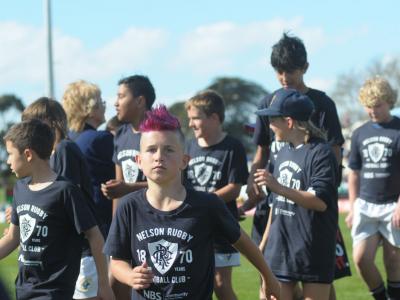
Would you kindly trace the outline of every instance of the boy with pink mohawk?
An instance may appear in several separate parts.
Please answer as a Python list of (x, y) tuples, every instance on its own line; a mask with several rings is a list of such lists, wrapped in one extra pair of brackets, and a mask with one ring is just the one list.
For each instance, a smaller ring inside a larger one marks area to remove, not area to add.
[(265, 262), (261, 253), (246, 234), (241, 229), (237, 222), (228, 211), (224, 203), (215, 195), (186, 189), (182, 184), (181, 175), (187, 165), (189, 158), (184, 152), (184, 137), (181, 131), (179, 121), (166, 110), (165, 106), (161, 106), (147, 113), (147, 118), (140, 126), (141, 133), (140, 150), (136, 159), (148, 182), (148, 188), (131, 193), (122, 198), (116, 212), (105, 247), (104, 252), (112, 257), (110, 264), (113, 275), (120, 281), (130, 286), (145, 299), (212, 299), (214, 271), (213, 239), (215, 235), (223, 235), (259, 270), (265, 283), (264, 288), (268, 299), (279, 299), (279, 284)]

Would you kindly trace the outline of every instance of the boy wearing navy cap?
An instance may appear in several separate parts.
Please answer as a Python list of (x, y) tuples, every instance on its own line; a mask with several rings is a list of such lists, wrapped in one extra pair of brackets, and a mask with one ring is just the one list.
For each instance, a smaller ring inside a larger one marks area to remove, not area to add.
[(281, 89), (275, 93), (268, 108), (257, 111), (258, 116), (265, 116), (269, 118), (270, 128), (274, 132), (276, 141), (281, 142), (286, 142), (283, 147), (271, 161), (269, 166), (269, 170), (259, 169), (255, 172), (255, 181), (259, 187), (266, 186), (271, 192), (272, 210), (269, 231), (266, 231), (261, 247), (266, 244), (264, 254), (273, 272), (280, 282), (282, 299), (293, 299), (297, 282), (303, 282), (303, 297), (309, 299), (329, 299), (331, 284), (334, 278), (335, 264), (335, 241), (337, 229), (338, 212), (337, 203), (337, 191), (338, 169), (335, 157), (329, 145), (325, 142), (323, 132), (314, 126), (310, 120), (314, 106), (308, 96), (301, 94), (293, 89)]

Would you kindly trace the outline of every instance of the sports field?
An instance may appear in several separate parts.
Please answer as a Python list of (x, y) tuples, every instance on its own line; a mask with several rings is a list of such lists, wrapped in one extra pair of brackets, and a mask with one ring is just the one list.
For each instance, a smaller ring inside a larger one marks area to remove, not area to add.
[[(258, 275), (254, 268), (242, 257), (242, 266), (234, 269), (233, 279), (234, 283), (233, 284), (239, 299), (249, 300), (258, 299)], [(370, 299), (366, 288), (359, 277), (355, 272), (353, 263), (351, 267), (352, 268), (353, 276), (344, 278), (335, 282), (335, 285), (338, 299), (348, 300), (347, 299), (355, 300)], [(12, 295), (14, 295), (14, 282), (17, 271), (17, 255), (16, 252), (0, 262), (0, 276)], [(351, 247), (349, 232), (344, 223), (344, 215), (340, 215), (340, 224), (348, 251), (351, 252)], [(250, 231), (252, 219), (248, 217), (246, 220), (241, 222), (242, 227), (248, 232)], [(382, 271), (383, 264), (381, 259), (382, 255), (381, 249), (377, 254), (379, 267)], [(0, 223), (0, 232), (3, 232), (4, 225)], [(348, 253), (350, 257), (352, 253)]]

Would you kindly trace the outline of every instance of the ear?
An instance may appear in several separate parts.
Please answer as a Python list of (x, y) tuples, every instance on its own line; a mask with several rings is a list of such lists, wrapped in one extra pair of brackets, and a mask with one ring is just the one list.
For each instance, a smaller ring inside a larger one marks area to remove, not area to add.
[(33, 153), (32, 149), (28, 148), (24, 150), (23, 153), (27, 162), (31, 162), (33, 158)]
[(135, 158), (137, 164), (139, 168), (139, 169), (143, 171), (141, 158), (140, 153), (136, 155)]
[(307, 71), (309, 67), (309, 63), (307, 61), (303, 69), (303, 73), (304, 75)]
[(214, 121), (215, 121), (219, 123), (221, 123), (221, 121), (217, 113), (213, 113), (208, 117), (211, 119)]
[(144, 96), (143, 95), (139, 95), (141, 96), (137, 97), (138, 105), (142, 108), (146, 109), (146, 100)]
[(187, 166), (191, 158), (189, 155), (185, 154), (184, 153), (182, 160), (182, 164), (180, 169), (182, 172), (185, 168), (186, 169)]
[(286, 117), (287, 125), (289, 129), (293, 129), (294, 125), (294, 119), (293, 119), (290, 117)]

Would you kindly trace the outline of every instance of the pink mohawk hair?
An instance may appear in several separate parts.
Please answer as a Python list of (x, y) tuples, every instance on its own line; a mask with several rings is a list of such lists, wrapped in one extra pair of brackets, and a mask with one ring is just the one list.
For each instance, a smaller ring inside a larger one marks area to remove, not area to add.
[(140, 125), (140, 132), (159, 131), (172, 131), (179, 130), (181, 127), (179, 120), (174, 116), (169, 113), (165, 105), (160, 105), (155, 108), (147, 112), (146, 113), (146, 117), (144, 121)]

